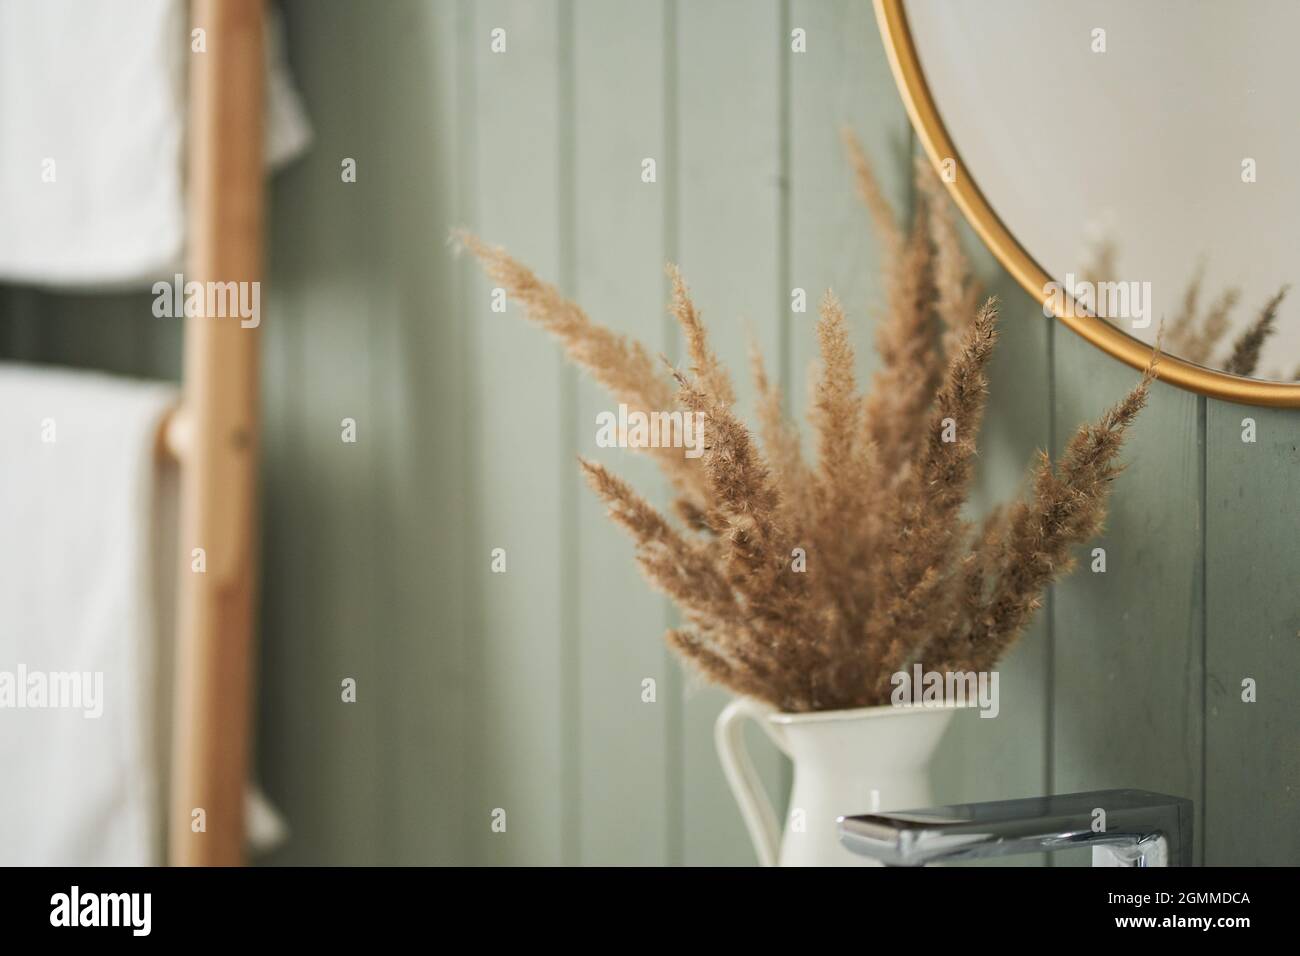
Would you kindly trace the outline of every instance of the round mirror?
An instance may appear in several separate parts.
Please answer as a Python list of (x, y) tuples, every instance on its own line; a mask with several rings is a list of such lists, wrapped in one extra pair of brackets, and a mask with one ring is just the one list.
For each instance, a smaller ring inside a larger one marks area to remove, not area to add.
[(1138, 368), (1147, 363), (1158, 332), (1162, 335), (1161, 379), (1209, 395), (1258, 404), (1300, 406), (1300, 288), (1286, 292), (1300, 277), (1300, 133), (1293, 106), (1300, 89), (1300, 60), (1292, 49), (1300, 28), (1300, 4), (1292, 0), (1257, 0), (1248, 5), (1202, 0), (1092, 0), (1083, 4), (1063, 0), (876, 0), (878, 19), (900, 90), (923, 145), (976, 231), (1024, 287), (1073, 330)]

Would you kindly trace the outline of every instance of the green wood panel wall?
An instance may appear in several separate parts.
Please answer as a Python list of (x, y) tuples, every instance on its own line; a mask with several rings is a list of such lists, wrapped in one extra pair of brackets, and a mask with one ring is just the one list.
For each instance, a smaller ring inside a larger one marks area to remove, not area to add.
[[(1294, 411), (1252, 408), (1210, 401), (1204, 437), (1206, 453), (1206, 557), (1204, 722), (1206, 737), (1203, 804), (1205, 863), (1221, 865), (1295, 865), (1300, 858), (1300, 602), (1295, 598), (1300, 534), (1300, 506), (1296, 493), (1300, 454), (1300, 417)], [(1255, 423), (1255, 442), (1243, 442), (1243, 418)], [(1244, 680), (1254, 682), (1254, 702), (1246, 702)]]
[[(273, 276), (284, 270), (287, 283), (275, 293), (283, 312), (263, 323), (269, 363), (265, 382), (267, 407), (276, 409), (282, 433), (266, 432), (265, 541), (269, 561), (262, 588), (265, 643), (261, 695), (268, 725), (284, 726), (274, 760), (264, 764), (272, 793), (284, 787), (311, 806), (301, 821), (294, 820), (294, 841), (282, 855), (289, 859), (310, 846), (350, 863), (373, 864), (386, 855), (382, 843), (384, 782), (379, 765), (385, 758), (380, 729), (386, 719), (383, 638), (366, 610), (376, 606), (378, 572), (371, 555), (378, 496), (370, 491), (377, 462), (376, 417), (370, 389), (379, 365), (369, 331), (377, 261), (369, 244), (377, 238), (383, 179), (373, 167), (379, 150), (367, 127), (376, 120), (365, 104), (372, 93), (367, 69), (349, 73), (330, 66), (349, 54), (368, 66), (373, 60), (367, 32), (350, 36), (347, 9), (328, 5), (320, 10), (318, 43), (303, 51), (299, 69), (311, 102), (330, 102), (334, 108), (313, 110), (316, 139), (311, 156), (277, 187), (272, 208), (270, 264)], [(357, 182), (344, 184), (340, 175), (343, 158), (356, 160)], [(356, 681), (357, 704), (343, 704), (341, 684), (348, 677)], [(343, 420), (355, 421), (356, 443), (343, 442)], [(334, 794), (330, 801), (312, 801), (312, 788)], [(297, 221), (292, 229), (281, 227), (286, 207)], [(276, 384), (281, 374), (295, 386), (282, 392)]]
[[(576, 571), (581, 583), (575, 668), (578, 727), (569, 745), (574, 757), (579, 862), (615, 865), (633, 859), (653, 863), (670, 862), (681, 742), (674, 734), (676, 669), (661, 638), (669, 619), (664, 601), (646, 585), (635, 565), (630, 538), (605, 518), (605, 508), (579, 477), (572, 455), (563, 463), (578, 503)], [(665, 106), (668, 19), (657, 4), (587, 0), (574, 5), (572, 80), (574, 99), (574, 233), (571, 246), (572, 292), (596, 320), (635, 337), (655, 351), (669, 348), (663, 269), (672, 169)], [(616, 409), (609, 395), (584, 377), (578, 384), (577, 451), (608, 466), (658, 503), (667, 497), (656, 467), (647, 457), (596, 447), (596, 414)], [(642, 161), (655, 160), (656, 182), (642, 182)], [(642, 682), (654, 680), (654, 701), (643, 700)]]
[[(316, 129), (314, 150), (273, 182), (266, 317), (263, 626), (258, 766), (267, 789), (289, 817), (294, 835), (271, 862), (751, 863), (754, 857), (714, 757), (710, 725), (726, 696), (700, 688), (662, 649), (671, 609), (638, 578), (625, 542), (577, 477), (576, 454), (600, 456), (661, 502), (666, 488), (645, 460), (594, 446), (594, 415), (610, 401), (564, 365), (554, 344), (511, 313), (491, 313), (487, 283), (445, 245), (449, 228), (462, 223), (511, 248), (607, 322), (680, 359), (661, 270), (664, 259), (679, 260), (748, 407), (746, 321), (802, 412), (816, 316), (790, 313), (790, 288), (837, 289), (852, 315), (863, 377), (875, 366), (870, 340), (883, 302), (877, 249), (848, 183), (837, 127), (852, 124), (877, 158), (891, 198), (905, 209), (913, 144), (867, 4), (842, 0), (603, 2), (576, 0), (332, 2), (286, 4), (291, 61)], [(1300, 427), (1295, 412), (1241, 408), (1159, 386), (1129, 443), (1105, 535), (1107, 573), (1090, 572), (1090, 548), (1001, 668), (1001, 716), (956, 725), (941, 749), (935, 787), (941, 800), (971, 800), (1123, 785), (1167, 790), (1197, 801), (1199, 855), (1208, 863), (1294, 863), (1300, 855), (1300, 738), (1296, 733), (1300, 615), (1289, 596), (1299, 567), (1293, 495)], [(1048, 321), (984, 253), (976, 266), (1004, 307), (972, 514), (1018, 491), (1033, 448), (1055, 447), (1129, 388), (1137, 375)], [(176, 377), (180, 327), (151, 318), (148, 295), (76, 295), (0, 287), (0, 356)], [(773, 793), (788, 785), (789, 769), (756, 734), (751, 741)], [(358, 703), (341, 704), (339, 682), (358, 679)], [(490, 573), (491, 548), (507, 548), (507, 573)], [(490, 53), (490, 30), (506, 29), (508, 53)], [(358, 182), (340, 182), (342, 158), (358, 160)], [(340, 441), (342, 418), (357, 419), (358, 443)], [(1241, 418), (1256, 419), (1258, 442), (1241, 443)], [(807, 53), (790, 53), (789, 33), (807, 30)], [(657, 183), (642, 183), (640, 161), (657, 159)], [(1257, 703), (1241, 701), (1242, 679), (1257, 681)], [(506, 809), (507, 832), (492, 833), (491, 812)], [(654, 704), (641, 702), (643, 679), (657, 680)]]
[[(783, 315), (787, 316), (791, 408), (803, 422), (817, 353), (815, 329), (818, 303), (824, 290), (833, 288), (849, 316), (860, 386), (868, 381), (877, 364), (874, 342), (875, 328), (886, 307), (884, 277), (879, 269), (880, 251), (866, 212), (855, 196), (853, 179), (840, 138), (841, 126), (851, 127), (873, 159), (889, 200), (904, 215), (910, 204), (912, 132), (900, 99), (891, 92), (893, 83), (870, 4), (794, 0), (784, 35), (784, 55), (789, 61), (789, 287), (783, 290)], [(791, 29), (806, 31), (807, 53), (789, 54)], [(792, 287), (803, 288), (807, 295), (807, 313), (791, 312)]]
[[(1200, 397), (1156, 382), (1146, 409), (1133, 428), (1123, 456), (1128, 467), (1115, 483), (1105, 533), (1078, 552), (1078, 571), (1056, 586), (1051, 612), (1053, 644), (1051, 786), (1056, 793), (1129, 786), (1191, 798), (1200, 804), (1202, 733), (1202, 657), (1201, 502), (1202, 494)], [(1093, 420), (1137, 382), (1140, 373), (1109, 358), (1060, 325), (1054, 335), (1054, 431), (1056, 448), (1062, 449), (1079, 424)], [(1093, 548), (1105, 549), (1105, 573), (1093, 572)]]
[[(468, 394), (473, 423), (474, 511), (476, 526), (468, 559), (478, 576), (473, 683), (477, 698), (469, 711), (471, 832), (478, 859), (490, 863), (544, 863), (571, 859), (572, 807), (565, 804), (566, 709), (573, 704), (573, 674), (564, 672), (574, 628), (565, 597), (574, 559), (571, 423), (576, 412), (570, 377), (553, 342), (514, 315), (491, 312), (489, 283), (476, 276), (465, 317), (472, 330), (471, 362), (478, 379)], [(568, 211), (560, 203), (569, 172), (561, 166), (572, 145), (562, 142), (561, 65), (572, 40), (560, 33), (560, 3), (491, 2), (474, 4), (471, 33), (476, 132), (473, 228), (508, 248), (545, 276), (560, 279)], [(493, 53), (489, 39), (493, 30), (506, 30), (506, 53)], [(491, 571), (492, 551), (505, 550), (506, 572)], [(491, 829), (495, 811), (505, 810), (506, 832)]]

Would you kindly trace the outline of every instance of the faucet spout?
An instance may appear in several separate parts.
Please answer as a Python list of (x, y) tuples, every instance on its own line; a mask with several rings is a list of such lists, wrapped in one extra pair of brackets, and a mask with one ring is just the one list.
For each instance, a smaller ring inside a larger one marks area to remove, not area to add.
[(852, 851), (891, 865), (918, 866), (935, 862), (1061, 850), (1081, 846), (1093, 847), (1093, 866), (1192, 866), (1193, 806), (1190, 800), (1146, 791), (1125, 789), (1079, 793), (842, 817), (838, 821), (841, 843)]

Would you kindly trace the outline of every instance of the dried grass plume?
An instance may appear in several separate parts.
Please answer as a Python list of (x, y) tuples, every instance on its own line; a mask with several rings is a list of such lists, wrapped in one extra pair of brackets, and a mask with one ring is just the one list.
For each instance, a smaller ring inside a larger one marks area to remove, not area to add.
[(504, 251), (461, 231), (456, 237), (532, 321), (559, 338), (571, 358), (631, 409), (690, 411), (704, 416), (705, 451), (698, 460), (687, 459), (680, 448), (649, 448), (676, 489), (675, 522), (599, 463), (579, 464), (613, 519), (633, 537), (644, 575), (678, 605), (685, 619), (667, 642), (709, 680), (787, 711), (839, 709), (887, 703), (891, 674), (921, 662), (927, 670), (988, 669), (1004, 654), (1039, 606), (1044, 588), (1070, 568), (1070, 551), (1096, 533), (1102, 524), (1123, 438), (1146, 401), (1154, 365), (1122, 401), (1074, 435), (1059, 463), (1039, 453), (1029, 497), (1006, 504), (977, 527), (963, 516), (976, 456), (976, 441), (987, 398), (987, 370), (997, 342), (997, 305), (979, 300), (946, 197), (928, 167), (918, 169), (917, 209), (911, 224), (900, 224), (856, 139), (844, 133), (857, 190), (878, 233), (887, 272), (888, 309), (876, 332), (881, 363), (867, 395), (858, 388), (844, 307), (829, 291), (822, 300), (816, 332), (821, 360), (809, 414), (810, 452), (806, 456), (798, 427), (783, 414), (781, 394), (756, 351), (752, 363), (758, 398), (758, 434), (736, 416), (733, 383), (716, 355), (680, 272), (669, 266), (673, 313), (682, 329), (690, 364), (686, 370), (667, 369), (640, 344), (605, 328)]

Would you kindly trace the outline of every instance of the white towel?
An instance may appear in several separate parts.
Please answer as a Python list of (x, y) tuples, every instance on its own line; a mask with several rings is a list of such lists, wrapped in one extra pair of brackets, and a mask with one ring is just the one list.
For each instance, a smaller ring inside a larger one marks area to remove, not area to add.
[[(0, 0), (0, 280), (64, 286), (145, 287), (176, 272), (181, 263), (185, 230), (184, 155), (188, 64), (191, 46), (186, 0)], [(272, 164), (284, 163), (306, 148), (311, 132), (282, 62), (279, 28), (273, 18), (268, 34), (266, 154)]]
[[(135, 865), (161, 862), (163, 842), (169, 660), (161, 654), (163, 621), (169, 618), (175, 577), (158, 571), (176, 567), (176, 549), (158, 547), (174, 518), (168, 481), (156, 452), (158, 425), (178, 394), (173, 386), (82, 372), (36, 369), (0, 364), (0, 865)], [(36, 694), (43, 683), (48, 691), (43, 703)], [(52, 687), (63, 690), (60, 708)]]

